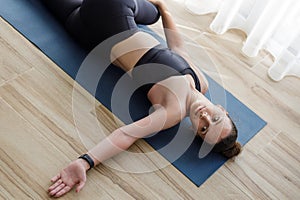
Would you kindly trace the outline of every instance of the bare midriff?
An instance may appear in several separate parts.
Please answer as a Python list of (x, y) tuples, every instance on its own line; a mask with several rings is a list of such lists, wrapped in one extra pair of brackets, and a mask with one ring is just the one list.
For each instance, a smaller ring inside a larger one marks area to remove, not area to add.
[(124, 70), (126, 71), (130, 71), (136, 64), (144, 54), (152, 48), (158, 45), (159, 41), (154, 38), (154, 37), (147, 33), (141, 31), (134, 34), (128, 38), (114, 45), (111, 51), (111, 62), (115, 65), (120, 67)]

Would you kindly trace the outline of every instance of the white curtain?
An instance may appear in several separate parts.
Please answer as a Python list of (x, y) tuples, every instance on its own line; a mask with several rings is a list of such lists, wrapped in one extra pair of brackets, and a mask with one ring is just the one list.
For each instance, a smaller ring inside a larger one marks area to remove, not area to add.
[(290, 75), (294, 75), (300, 77), (300, 0), (186, 0), (185, 3), (186, 8), (192, 13), (201, 15), (214, 12), (218, 12), (210, 26), (210, 29), (217, 34), (222, 34), (231, 28), (236, 28), (242, 30), (247, 34), (247, 38), (243, 46), (243, 52), (250, 57), (253, 57), (257, 55), (260, 49), (264, 49), (268, 51), (274, 56), (275, 60), (274, 64), (269, 69), (268, 74), (273, 80), (278, 81), (284, 77)]

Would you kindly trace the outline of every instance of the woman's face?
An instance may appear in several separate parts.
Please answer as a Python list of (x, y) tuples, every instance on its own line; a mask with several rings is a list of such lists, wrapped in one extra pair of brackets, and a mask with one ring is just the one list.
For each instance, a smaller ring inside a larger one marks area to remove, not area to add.
[(190, 112), (190, 118), (194, 129), (200, 137), (208, 143), (213, 144), (220, 142), (223, 138), (225, 138), (230, 134), (232, 127), (232, 125), (230, 119), (228, 118), (226, 110), (221, 106), (212, 104), (204, 106), (199, 102), (197, 102), (192, 105)]

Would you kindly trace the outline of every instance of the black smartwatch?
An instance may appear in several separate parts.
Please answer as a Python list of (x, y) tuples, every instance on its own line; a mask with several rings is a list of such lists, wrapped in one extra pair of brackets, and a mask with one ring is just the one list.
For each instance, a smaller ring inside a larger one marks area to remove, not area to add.
[(90, 168), (88, 170), (92, 169), (94, 166), (94, 162), (92, 158), (87, 154), (84, 154), (79, 157), (79, 158), (84, 160), (89, 164)]

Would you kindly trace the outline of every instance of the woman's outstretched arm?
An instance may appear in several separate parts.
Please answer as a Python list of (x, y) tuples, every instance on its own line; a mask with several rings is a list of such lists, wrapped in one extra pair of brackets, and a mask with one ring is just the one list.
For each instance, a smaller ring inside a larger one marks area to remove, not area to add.
[[(167, 111), (163, 108), (159, 108), (148, 116), (138, 121), (128, 125), (122, 127), (117, 129), (113, 132), (107, 137), (101, 141), (93, 148), (86, 153), (91, 157), (95, 165), (97, 165), (102, 162), (127, 149), (134, 143), (137, 139), (142, 138), (148, 135), (170, 127), (176, 124), (178, 120), (176, 120), (169, 112), (167, 117)], [(50, 196), (59, 197), (70, 191), (73, 187), (77, 185), (76, 192), (78, 192), (84, 187), (86, 180), (86, 172), (90, 167), (86, 161), (82, 159), (77, 159), (72, 162), (58, 174), (50, 180), (53, 183), (48, 190)]]

